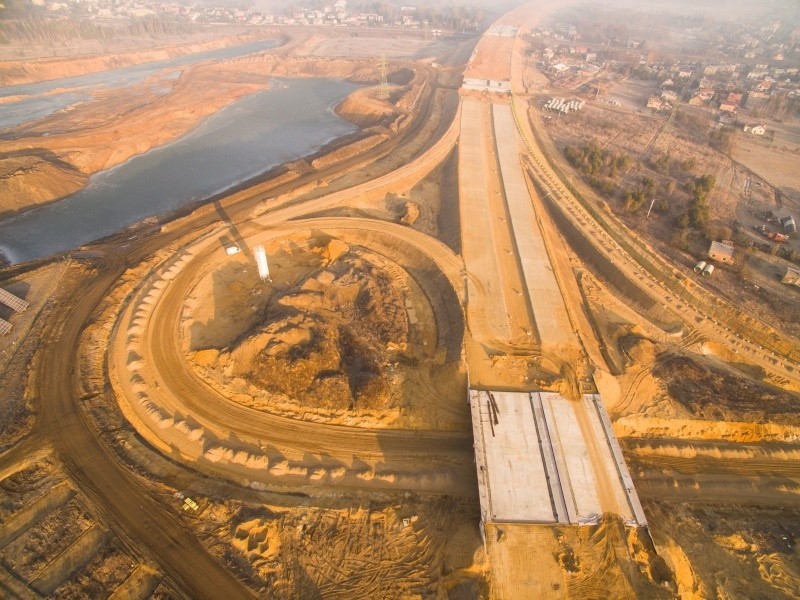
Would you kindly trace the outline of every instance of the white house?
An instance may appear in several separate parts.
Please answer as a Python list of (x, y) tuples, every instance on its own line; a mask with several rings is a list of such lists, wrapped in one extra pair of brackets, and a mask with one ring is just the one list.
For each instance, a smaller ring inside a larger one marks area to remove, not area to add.
[(745, 133), (749, 133), (753, 135), (757, 135), (762, 136), (765, 134), (766, 130), (764, 125), (760, 125), (750, 126), (746, 125), (742, 128)]

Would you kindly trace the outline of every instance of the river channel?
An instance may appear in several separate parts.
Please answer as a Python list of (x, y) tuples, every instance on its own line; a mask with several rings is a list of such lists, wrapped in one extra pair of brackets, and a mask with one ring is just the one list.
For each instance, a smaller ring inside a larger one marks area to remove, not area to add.
[(206, 119), (197, 129), (177, 141), (157, 148), (92, 177), (86, 188), (64, 199), (32, 210), (0, 222), (0, 251), (13, 264), (48, 256), (76, 248), (148, 217), (169, 212), (189, 203), (208, 198), (286, 162), (312, 153), (334, 139), (354, 132), (357, 127), (335, 115), (332, 108), (358, 86), (343, 81), (324, 79), (274, 79), (271, 88), (240, 99)]
[[(33, 120), (45, 117), (57, 111), (91, 99), (92, 94), (100, 90), (111, 89), (130, 86), (142, 82), (149, 76), (157, 72), (198, 63), (207, 60), (221, 60), (244, 56), (276, 47), (279, 43), (273, 39), (256, 41), (240, 45), (216, 49), (94, 73), (34, 83), (0, 87), (0, 98), (19, 99), (3, 103), (0, 113), (0, 130), (11, 127)], [(174, 71), (171, 76), (179, 76), (180, 71)]]

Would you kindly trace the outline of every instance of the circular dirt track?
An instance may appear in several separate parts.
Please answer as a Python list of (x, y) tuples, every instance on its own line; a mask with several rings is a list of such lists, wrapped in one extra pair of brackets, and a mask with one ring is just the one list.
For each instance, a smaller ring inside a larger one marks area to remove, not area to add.
[[(288, 223), (239, 237), (239, 233), (220, 229), (176, 253), (150, 272), (119, 315), (108, 369), (123, 412), (149, 442), (181, 460), (257, 487), (267, 484), (372, 486), (471, 493), (473, 474), (461, 350), (463, 334), (463, 262), (438, 240), (397, 224), (342, 218), (322, 218)], [(260, 283), (251, 249), (263, 243), (271, 258), (272, 284)], [(223, 246), (232, 236), (244, 251), (230, 257)], [(423, 351), (424, 360), (412, 361), (408, 347)]]

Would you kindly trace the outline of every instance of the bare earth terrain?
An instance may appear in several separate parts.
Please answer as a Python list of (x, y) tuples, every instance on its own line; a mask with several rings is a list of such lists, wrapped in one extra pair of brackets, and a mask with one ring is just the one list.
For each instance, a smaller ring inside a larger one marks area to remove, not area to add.
[[(162, 97), (147, 93), (153, 82), (99, 95), (76, 108), (12, 130), (0, 143), (0, 211), (14, 213), (83, 187), (89, 175), (187, 134), (217, 109), (268, 85), (270, 76), (339, 77), (367, 83), (336, 109), (361, 128), (360, 135), (263, 177), (180, 218), (151, 221), (59, 258), (2, 268), (0, 285), (31, 303), (22, 314), (0, 307), (13, 329), (0, 342), (0, 597), (220, 598), (796, 598), (800, 587), (800, 411), (800, 331), (792, 297), (775, 277), (781, 257), (750, 253), (741, 272), (727, 266), (708, 279), (691, 270), (706, 244), (697, 236), (675, 243), (671, 223), (691, 200), (685, 183), (712, 172), (711, 223), (724, 234), (735, 218), (752, 231), (755, 207), (798, 207), (797, 124), (788, 120), (772, 142), (745, 140), (730, 157), (700, 142), (683, 121), (640, 109), (652, 90), (646, 81), (618, 80), (580, 112), (553, 119), (542, 104), (560, 91), (543, 75), (529, 49), (529, 35), (553, 6), (524, 5), (496, 23), (518, 28), (518, 35), (424, 40), (416, 35), (375, 40), (338, 31), (292, 29), (284, 46), (244, 58), (198, 64), (158, 83), (169, 89)], [(481, 512), (468, 389), (558, 393), (574, 418), (586, 455), (564, 457), (589, 466), (601, 514), (589, 524), (488, 522)], [(618, 179), (632, 185), (646, 177), (672, 203), (648, 216), (626, 208), (624, 193), (607, 198), (563, 150), (592, 143), (612, 156), (629, 155)], [(607, 449), (589, 442), (584, 393), (602, 398), (647, 518), (646, 527), (631, 522), (614, 493), (618, 472), (601, 467)], [(463, 72), (509, 80), (513, 95), (458, 89)], [(66, 60), (31, 61), (25, 74), (1, 64), (24, 81), (65, 73)], [(376, 86), (376, 48), (389, 59), (389, 97)], [(83, 73), (108, 66), (101, 54), (68, 62)], [(271, 278), (260, 278), (253, 251), (258, 244), (267, 250)], [(131, 48), (130, 62), (151, 60), (160, 49)], [(234, 42), (198, 38), (180, 52)], [(439, 57), (470, 56), (471, 65), (441, 66)], [(749, 179), (754, 192), (746, 203), (740, 191)]]

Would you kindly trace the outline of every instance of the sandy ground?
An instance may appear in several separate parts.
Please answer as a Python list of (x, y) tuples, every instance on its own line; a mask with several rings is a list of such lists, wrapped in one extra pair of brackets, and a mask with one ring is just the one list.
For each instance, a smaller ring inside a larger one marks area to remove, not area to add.
[(4, 559), (0, 571), (0, 590), (9, 597), (33, 597), (38, 593), (45, 597), (95, 597), (99, 596), (148, 597), (164, 578), (156, 569), (132, 556), (119, 540), (97, 522), (88, 509), (85, 501), (69, 482), (54, 455), (45, 455), (7, 466), (0, 480), (0, 513), (2, 517), (0, 528), (0, 555)]
[(211, 552), (230, 565), (254, 591), (276, 598), (335, 597), (345, 594), (360, 596), (410, 598), (451, 597), (452, 590), (463, 590), (464, 597), (482, 597), (487, 590), (485, 558), (472, 507), (446, 497), (422, 498), (408, 497), (400, 500), (377, 502), (345, 508), (314, 506), (290, 509), (273, 505), (251, 505), (234, 502), (203, 502), (201, 510), (191, 517)]
[(24, 313), (15, 313), (4, 305), (0, 305), (0, 317), (13, 324), (11, 332), (0, 339), (0, 395), (6, 399), (0, 420), (0, 428), (3, 432), (0, 448), (5, 449), (28, 432), (33, 420), (38, 389), (31, 382), (14, 378), (12, 374), (27, 371), (30, 365), (36, 365), (36, 355), (41, 346), (40, 336), (45, 319), (40, 318), (48, 313), (59, 302), (61, 286), (69, 287), (73, 281), (66, 263), (60, 261), (35, 270), (19, 273), (3, 280), (2, 288), (16, 295), (30, 304)]
[(300, 415), (305, 419), (367, 427), (420, 428), (437, 420), (443, 429), (462, 428), (465, 414), (451, 414), (455, 421), (443, 421), (434, 415), (445, 414), (463, 398), (466, 381), (460, 366), (437, 354), (436, 318), (425, 293), (406, 271), (372, 251), (334, 239), (315, 238), (300, 234), (269, 243), (272, 282), (264, 286), (247, 266), (246, 258), (231, 261), (206, 274), (191, 291), (184, 309), (183, 337), (188, 346), (189, 356), (204, 377), (222, 386), (235, 401), (277, 414)]
[(374, 58), (384, 56), (388, 59), (412, 59), (425, 52), (431, 45), (430, 41), (418, 39), (392, 39), (368, 37), (338, 38), (326, 38), (313, 48), (312, 55), (322, 57)]
[[(563, 597), (572, 598), (793, 598), (800, 580), (796, 543), (800, 439), (791, 361), (779, 361), (737, 337), (641, 272), (608, 234), (577, 208), (568, 215), (595, 246), (565, 246), (581, 238), (552, 212), (542, 219), (547, 250), (563, 245), (553, 266), (560, 283), (573, 276), (575, 285), (562, 289), (582, 344), (593, 344), (582, 357), (611, 412), (650, 524), (648, 531), (629, 529), (608, 516), (596, 527), (496, 526), (488, 529), (489, 558), (482, 548), (468, 425), (460, 400), (466, 387), (462, 351), (473, 352), (474, 332), (464, 329), (466, 247), (459, 231), (466, 199), (453, 196), (465, 147), (456, 148), (457, 126), (424, 153), (425, 141), (399, 152), (395, 159), (422, 155), (392, 175), (382, 177), (381, 165), (365, 167), (379, 178), (350, 191), (354, 173), (263, 200), (246, 226), (239, 214), (223, 227), (193, 229), (191, 219), (165, 227), (171, 243), (140, 241), (153, 256), (121, 270), (117, 284), (80, 324), (79, 381), (72, 394), (87, 410), (69, 404), (69, 437), (85, 443), (80, 424), (84, 419), (123, 460), (124, 478), (86, 482), (47, 456), (50, 430), (39, 430), (0, 458), (0, 580), (63, 596), (172, 597), (176, 584), (121, 544), (82, 488), (99, 495), (113, 481), (116, 514), (158, 528), (146, 535), (125, 522), (134, 540), (151, 540), (168, 523), (171, 541), (148, 551), (207, 551), (253, 593), (278, 597), (386, 596), (409, 598)], [(52, 414), (46, 369), (4, 338), (0, 347), (15, 357), (4, 365), (3, 384), (15, 374), (11, 398), (42, 398), (46, 414)], [(483, 371), (517, 385), (533, 373), (534, 346), (521, 355), (494, 346)], [(630, 132), (605, 132), (607, 139), (640, 155), (658, 129), (642, 115)], [(58, 288), (79, 290), (108, 268), (101, 260), (68, 266)], [(69, 301), (57, 295), (19, 318), (59, 328)], [(274, 271), (273, 283), (261, 284), (248, 257), (252, 238), (266, 245)], [(714, 201), (734, 215), (727, 193), (741, 182), (741, 172), (698, 152), (727, 181)], [(46, 269), (9, 279), (9, 288), (27, 283), (33, 296), (45, 298), (56, 274)], [(273, 69), (289, 69), (291, 64), (267, 58), (241, 62), (234, 70), (238, 82)], [(367, 120), (383, 120), (387, 106), (371, 96), (363, 99)], [(348, 72), (352, 64), (303, 61), (308, 71)], [(54, 438), (80, 470), (93, 473), (63, 436)], [(240, 414), (251, 441), (217, 422)], [(231, 258), (223, 253), (239, 226), (243, 252)], [(614, 255), (619, 270), (599, 268), (593, 259), (606, 252)], [(252, 414), (279, 417), (280, 428), (258, 427)], [(501, 191), (503, 182), (488, 161), (488, 191)], [(132, 426), (162, 434), (143, 444)], [(154, 357), (163, 371), (147, 374), (142, 365)], [(399, 115), (413, 110), (412, 97), (394, 106)], [(562, 129), (578, 140), (579, 123), (561, 123)], [(666, 131), (657, 144), (677, 144), (680, 136)], [(168, 404), (173, 389), (193, 405)], [(4, 445), (20, 433), (3, 422)], [(191, 455), (187, 439), (208, 434)], [(256, 479), (247, 468), (268, 471), (274, 479)], [(127, 401), (147, 407), (138, 415), (124, 408)], [(278, 440), (274, 448), (259, 447), (257, 437)], [(182, 494), (193, 498), (199, 509), (184, 509)], [(220, 401), (216, 422), (203, 412)], [(544, 195), (536, 197), (536, 209), (550, 211)], [(493, 146), (488, 130), (477, 141)], [(115, 392), (133, 396), (117, 405)], [(542, 81), (518, 68), (525, 81)], [(97, 448), (99, 463), (109, 453)]]
[(192, 35), (157, 38), (119, 38), (112, 42), (77, 40), (72, 43), (64, 43), (59, 47), (38, 47), (34, 45), (4, 45), (0, 57), (0, 84), (9, 86), (68, 77), (186, 55), (214, 49), (238, 45), (250, 41), (275, 37), (275, 30), (261, 28), (248, 30), (226, 27), (212, 31), (199, 32)]

